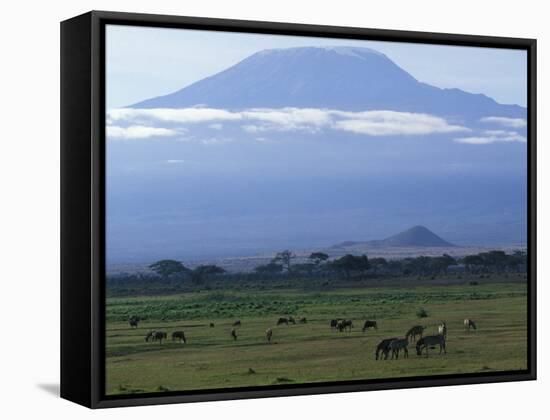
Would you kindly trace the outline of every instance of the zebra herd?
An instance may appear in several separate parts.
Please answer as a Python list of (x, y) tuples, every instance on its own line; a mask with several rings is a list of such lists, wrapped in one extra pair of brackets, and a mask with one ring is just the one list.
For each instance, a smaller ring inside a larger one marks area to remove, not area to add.
[[(403, 357), (408, 359), (409, 353), (408, 348), (409, 344), (416, 342), (415, 348), (418, 356), (420, 356), (425, 352), (427, 358), (429, 349), (435, 349), (439, 346), (439, 354), (446, 354), (447, 322), (441, 321), (438, 326), (438, 333), (434, 335), (423, 336), (427, 326), (417, 325), (413, 326), (405, 333), (404, 338), (394, 337), (384, 339), (375, 347), (375, 360), (387, 360), (391, 355), (391, 359), (398, 359), (401, 351), (403, 352)], [(330, 328), (335, 331), (342, 332), (346, 331), (351, 332), (353, 324), (352, 320), (342, 319), (332, 319), (330, 322)], [(167, 339), (167, 333), (159, 330), (150, 330), (145, 337), (145, 342), (158, 342), (162, 345), (162, 341)], [(177, 341), (186, 344), (187, 340), (183, 331), (174, 331), (171, 335), (172, 341)], [(232, 324), (230, 335), (233, 340), (237, 340), (237, 330), (242, 324), (240, 320), (236, 320)], [(277, 326), (282, 325), (296, 324), (295, 318), (291, 317), (280, 317), (277, 322)], [(377, 322), (372, 320), (366, 320), (363, 325), (362, 331), (364, 332), (371, 328), (378, 330)], [(477, 329), (475, 322), (467, 317), (464, 321), (464, 328), (469, 331), (471, 329)], [(129, 320), (130, 328), (137, 328), (140, 320), (137, 316), (132, 316)], [(271, 343), (273, 336), (273, 328), (268, 328), (265, 332), (265, 336), (268, 343)], [(307, 323), (307, 318), (300, 318), (298, 322), (303, 324)], [(212, 329), (215, 324), (211, 322), (209, 325)]]

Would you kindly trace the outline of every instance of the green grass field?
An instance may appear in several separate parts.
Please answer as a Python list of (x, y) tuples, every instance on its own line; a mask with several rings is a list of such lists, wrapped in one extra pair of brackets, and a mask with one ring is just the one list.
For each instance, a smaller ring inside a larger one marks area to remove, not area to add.
[[(194, 390), (265, 385), (278, 385), (332, 381), (517, 370), (527, 369), (527, 288), (525, 283), (505, 283), (470, 286), (430, 286), (411, 288), (373, 288), (312, 292), (292, 290), (212, 291), (155, 297), (107, 298), (106, 394)], [(440, 355), (433, 349), (428, 358), (417, 356), (413, 344), (409, 346), (410, 359), (376, 361), (374, 355), (376, 345), (383, 338), (402, 337), (412, 325), (427, 325), (427, 334), (437, 333), (437, 326), (442, 319), (448, 324), (447, 355)], [(351, 333), (331, 331), (329, 321), (334, 318), (353, 319), (354, 327)], [(168, 332), (168, 341), (161, 343), (146, 343), (144, 337), (151, 328)], [(307, 317), (307, 324), (275, 326), (279, 316)], [(177, 330), (183, 330), (188, 340), (187, 345), (171, 341), (170, 334)], [(378, 323), (378, 330), (361, 331), (364, 319), (375, 319)], [(145, 319), (136, 330), (129, 327), (127, 320), (132, 314)], [(230, 337), (231, 325), (236, 318), (241, 320), (237, 342)], [(470, 332), (464, 331), (463, 318), (470, 318), (476, 321), (478, 329)], [(269, 345), (265, 338), (265, 329), (273, 328), (273, 340)], [(430, 315), (426, 318), (418, 318), (416, 314), (421, 307)]]

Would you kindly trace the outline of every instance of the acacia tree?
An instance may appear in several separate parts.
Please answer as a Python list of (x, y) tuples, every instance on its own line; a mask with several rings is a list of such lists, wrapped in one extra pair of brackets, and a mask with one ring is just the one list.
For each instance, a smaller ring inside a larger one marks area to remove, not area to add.
[(149, 264), (149, 268), (155, 272), (155, 273), (163, 278), (168, 278), (174, 276), (179, 276), (190, 272), (191, 270), (186, 267), (180, 262), (175, 260), (166, 259), (164, 260), (160, 260), (150, 265)]
[(329, 257), (326, 253), (320, 252), (312, 252), (308, 258), (317, 266), (318, 266), (322, 263), (328, 261)]
[(351, 254), (346, 255), (333, 261), (331, 265), (335, 270), (343, 272), (348, 280), (351, 276), (351, 272), (358, 272), (363, 273), (368, 270), (370, 266), (368, 258), (366, 255), (359, 256), (355, 256)]
[(198, 284), (202, 284), (209, 277), (224, 274), (226, 273), (226, 270), (216, 265), (210, 265), (200, 265), (196, 267), (193, 271), (192, 275), (193, 277), (193, 281)]
[(276, 264), (279, 263), (285, 268), (287, 272), (291, 272), (291, 262), (295, 257), (295, 255), (289, 250), (284, 250), (284, 251), (277, 253), (275, 257), (273, 258), (271, 262)]

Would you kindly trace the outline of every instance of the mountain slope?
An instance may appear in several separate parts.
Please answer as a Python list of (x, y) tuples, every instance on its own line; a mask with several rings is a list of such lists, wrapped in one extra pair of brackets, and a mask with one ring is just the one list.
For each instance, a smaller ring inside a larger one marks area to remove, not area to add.
[(382, 240), (376, 240), (364, 242), (358, 242), (348, 241), (335, 245), (334, 248), (339, 248), (351, 246), (364, 245), (382, 247), (453, 247), (456, 246), (446, 241), (425, 227), (423, 226), (414, 226), (414, 227)]
[(302, 47), (297, 48), (266, 50), (256, 53), (222, 72), (201, 80), (171, 94), (154, 98), (135, 104), (134, 108), (180, 108), (196, 106), (236, 109), (260, 107), (278, 108), (283, 107), (303, 107), (326, 108), (353, 111), (375, 109), (431, 113), (436, 115), (457, 116), (469, 118), (492, 115), (508, 117), (524, 117), (526, 112), (524, 108), (514, 105), (501, 105), (483, 94), (471, 94), (458, 89), (441, 89), (418, 81), (382, 54), (368, 48), (342, 47)]

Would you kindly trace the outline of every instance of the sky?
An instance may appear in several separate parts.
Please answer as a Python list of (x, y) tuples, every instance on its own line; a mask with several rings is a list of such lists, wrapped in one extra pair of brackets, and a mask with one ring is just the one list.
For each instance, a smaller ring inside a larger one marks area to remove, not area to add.
[(107, 109), (123, 107), (145, 99), (174, 92), (194, 82), (221, 71), (260, 50), (301, 46), (358, 46), (371, 48), (383, 53), (418, 80), (442, 88), (459, 88), (472, 93), (483, 93), (501, 103), (525, 106), (527, 99), (526, 51), (470, 47), (464, 47), (322, 38), (251, 34), (205, 31), (108, 25), (106, 40), (107, 72)]
[[(416, 225), (424, 225), (448, 241), (460, 245), (497, 246), (523, 245), (526, 241), (526, 190), (527, 142), (525, 110), (495, 106), (481, 97), (450, 96), (458, 106), (456, 115), (386, 109), (348, 110), (333, 108), (268, 107), (235, 109), (203, 106), (174, 109), (123, 108), (136, 102), (173, 92), (225, 69), (261, 50), (302, 46), (361, 46), (379, 51), (420, 81), (436, 86), (486, 94), (500, 103), (526, 105), (526, 54), (520, 51), (474, 48), (181, 30), (107, 26), (107, 263), (148, 262), (163, 258), (187, 259), (253, 255), (287, 249), (317, 249), (345, 241), (381, 239)], [(253, 78), (236, 74), (232, 87), (240, 88)], [(399, 104), (403, 96), (394, 88), (393, 99)], [(481, 107), (470, 114), (471, 99)], [(308, 84), (316, 79), (305, 70)], [(293, 69), (282, 85), (297, 74)], [(329, 95), (322, 85), (322, 97)], [(366, 80), (362, 71), (357, 79)]]

